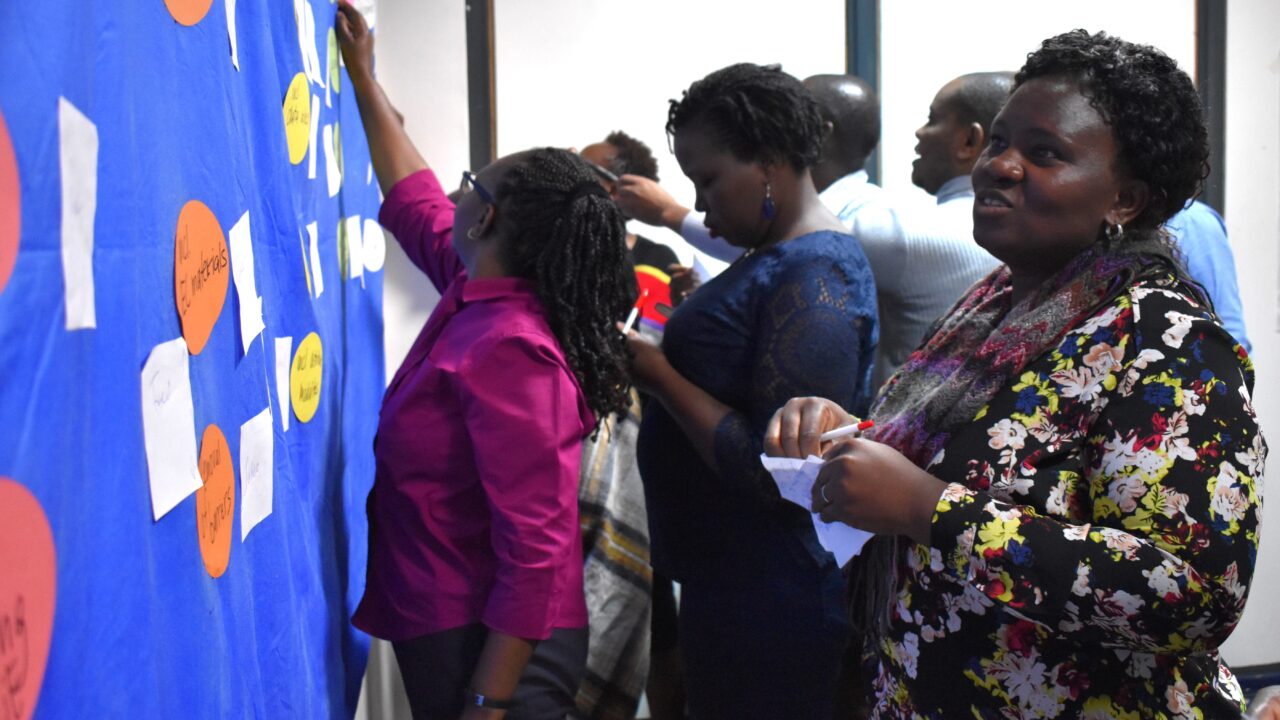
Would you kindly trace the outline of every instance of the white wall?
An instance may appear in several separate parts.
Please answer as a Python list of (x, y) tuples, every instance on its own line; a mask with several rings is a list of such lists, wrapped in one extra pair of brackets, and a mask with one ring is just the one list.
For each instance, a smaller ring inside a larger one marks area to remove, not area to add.
[(1247, 329), (1254, 348), (1253, 358), (1258, 371), (1253, 400), (1272, 450), (1269, 472), (1271, 506), (1266, 509), (1258, 565), (1245, 617), (1223, 650), (1229, 662), (1236, 666), (1280, 663), (1280, 628), (1275, 607), (1280, 596), (1280, 506), (1276, 506), (1280, 481), (1280, 315), (1278, 296), (1280, 269), (1280, 32), (1280, 4), (1272, 0), (1232, 0), (1228, 6), (1227, 47), (1225, 218), (1236, 259)]
[(962, 74), (982, 71), (1017, 70), (1043, 39), (1080, 27), (1092, 32), (1102, 30), (1130, 41), (1150, 44), (1163, 50), (1194, 76), (1195, 60), (1195, 1), (1191, 0), (1091, 0), (1017, 2), (933, 0), (887, 0), (880, 3), (880, 81), (882, 108), (881, 184), (903, 203), (933, 203), (933, 199), (910, 183), (911, 165), (916, 156), (914, 131), (924, 123), (935, 93), (947, 82)]
[[(791, 0), (783, 5), (731, 0), (648, 0), (644, 2), (606, 2), (599, 0), (495, 0), (495, 41), (497, 140), (499, 155), (541, 145), (580, 147), (600, 141), (612, 130), (622, 130), (648, 144), (658, 159), (661, 183), (686, 206), (693, 206), (693, 192), (669, 150), (664, 130), (670, 98), (678, 98), (693, 81), (734, 62), (777, 63), (799, 79), (815, 73), (842, 72), (845, 65), (845, 13), (843, 0)], [(673, 245), (687, 264), (689, 255), (676, 235), (639, 226), (634, 228), (648, 237)]]

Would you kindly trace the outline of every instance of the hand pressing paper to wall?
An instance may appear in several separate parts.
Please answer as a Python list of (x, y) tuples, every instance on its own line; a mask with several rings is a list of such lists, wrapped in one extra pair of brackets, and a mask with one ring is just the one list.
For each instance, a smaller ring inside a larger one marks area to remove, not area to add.
[(817, 537), (822, 546), (834, 555), (838, 565), (843, 566), (860, 551), (873, 534), (838, 522), (828, 523), (822, 521), (818, 513), (812, 512), (812, 492), (815, 481), (824, 461), (820, 458), (812, 455), (804, 459), (773, 457), (761, 454), (761, 462), (770, 473), (778, 487), (783, 498), (800, 506), (810, 513)]

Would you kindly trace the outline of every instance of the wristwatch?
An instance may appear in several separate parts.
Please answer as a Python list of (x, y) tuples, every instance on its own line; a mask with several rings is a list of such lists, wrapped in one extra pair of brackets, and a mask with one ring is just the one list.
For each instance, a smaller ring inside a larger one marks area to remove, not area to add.
[(466, 705), (475, 706), (498, 710), (510, 710), (515, 708), (516, 703), (513, 699), (501, 700), (490, 697), (475, 690), (474, 688), (468, 687), (466, 691), (467, 699)]

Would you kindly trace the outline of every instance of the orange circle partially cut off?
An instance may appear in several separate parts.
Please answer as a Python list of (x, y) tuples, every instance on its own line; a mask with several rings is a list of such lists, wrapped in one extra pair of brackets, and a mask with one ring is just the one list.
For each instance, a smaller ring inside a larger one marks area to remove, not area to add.
[(228, 566), (235, 508), (235, 488), (233, 462), (229, 446), (222, 431), (215, 425), (209, 424), (203, 433), (199, 461), (199, 471), (204, 484), (196, 493), (196, 506), (198, 537), (202, 560), (209, 575), (214, 578), (220, 577)]
[(16, 157), (4, 117), (0, 112), (0, 292), (2, 292), (10, 277), (15, 263), (19, 245), (21, 213), (20, 188)]
[(190, 354), (197, 355), (202, 351), (220, 314), (226, 298), (230, 271), (226, 241), (221, 227), (211, 210), (199, 200), (190, 200), (183, 206), (177, 222), (175, 242), (175, 299), (183, 333)]
[(212, 0), (165, 0), (165, 5), (174, 19), (180, 24), (186, 26), (193, 26), (203, 19), (211, 7)]
[(56, 598), (56, 556), (52, 532), (46, 516), (39, 502), (25, 486), (0, 476), (0, 634), (0, 708), (6, 718), (25, 720), (32, 717), (39, 695), (50, 649)]

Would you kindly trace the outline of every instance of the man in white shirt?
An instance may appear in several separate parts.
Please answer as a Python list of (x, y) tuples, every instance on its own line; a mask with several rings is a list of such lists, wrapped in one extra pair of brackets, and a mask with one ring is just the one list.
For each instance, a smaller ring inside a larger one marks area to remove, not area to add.
[(877, 219), (874, 226), (863, 227), (861, 217), (852, 230), (858, 236), (874, 272), (881, 309), (881, 334), (873, 383), (881, 386), (918, 346), (935, 322), (975, 283), (1000, 263), (978, 245), (972, 238), (974, 193), (969, 176), (975, 162), (988, 142), (991, 123), (1012, 88), (1013, 73), (985, 72), (964, 75), (943, 85), (931, 103), (926, 123), (916, 131), (918, 157), (913, 163), (912, 182), (938, 199), (936, 207), (923, 211), (895, 212), (896, 232), (884, 232), (885, 223)]

